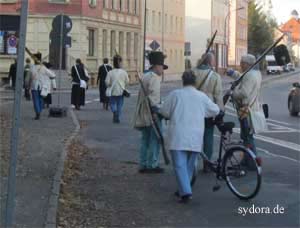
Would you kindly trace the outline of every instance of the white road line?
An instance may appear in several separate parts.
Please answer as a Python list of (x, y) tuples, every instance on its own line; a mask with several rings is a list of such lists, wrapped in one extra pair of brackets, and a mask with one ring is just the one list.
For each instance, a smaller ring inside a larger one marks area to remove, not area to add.
[(300, 163), (300, 161), (299, 161), (295, 159), (293, 159), (289, 157), (284, 156), (271, 153), (269, 151), (258, 147), (257, 150), (259, 150), (273, 157), (276, 157), (284, 159), (298, 163)]
[(98, 99), (94, 99), (93, 101), (97, 101), (95, 102), (100, 101), (99, 97)]
[(84, 103), (88, 104), (92, 103), (92, 101), (87, 101)]
[[(260, 135), (254, 135), (254, 138), (258, 140), (266, 142), (272, 144), (289, 149), (299, 152), (300, 152), (300, 145), (295, 143), (290, 142), (278, 139)], [(240, 133), (240, 129), (238, 128), (234, 128), (233, 131), (235, 133)]]
[[(270, 152), (267, 150), (263, 149), (259, 147), (257, 147), (257, 150), (259, 150), (265, 153), (270, 156), (275, 157), (281, 158), (284, 159), (298, 163), (300, 163), (300, 161), (296, 160), (297, 159), (292, 159), (292, 158), (280, 155), (274, 154)], [(215, 134), (214, 135), (215, 137), (220, 138), (220, 136)]]
[(293, 126), (294, 125), (284, 122), (282, 122), (277, 120), (271, 119), (267, 119), (270, 121), (276, 123), (285, 125), (289, 126)]
[[(274, 123), (270, 123), (269, 120), (271, 119), (267, 119), (267, 123), (268, 125), (276, 127), (279, 130), (287, 130), (285, 131), (280, 131), (282, 132), (276, 131), (265, 131), (265, 133), (285, 133), (283, 132), (288, 133), (295, 132), (300, 133), (300, 130), (284, 126), (279, 125)], [(226, 114), (236, 117), (237, 117), (237, 114), (235, 113), (233, 113), (229, 111), (229, 113), (227, 110)], [(285, 123), (287, 124), (285, 125), (291, 125), (289, 124)]]

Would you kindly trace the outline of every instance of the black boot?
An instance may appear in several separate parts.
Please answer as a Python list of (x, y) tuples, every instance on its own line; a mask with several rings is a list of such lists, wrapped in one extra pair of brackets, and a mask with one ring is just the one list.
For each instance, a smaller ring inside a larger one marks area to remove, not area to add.
[(39, 120), (40, 119), (40, 115), (41, 114), (37, 113), (35, 118), (33, 119), (35, 120)]

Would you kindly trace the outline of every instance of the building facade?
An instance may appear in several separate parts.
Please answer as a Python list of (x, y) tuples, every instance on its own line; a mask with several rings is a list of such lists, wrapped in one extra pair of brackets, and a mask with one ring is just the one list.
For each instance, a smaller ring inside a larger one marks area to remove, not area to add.
[[(169, 68), (165, 73), (166, 78), (171, 78), (176, 76), (181, 75), (184, 70), (184, 55), (185, 33), (185, 0), (146, 0), (146, 40), (145, 45), (146, 51), (156, 50), (163, 51), (166, 56), (167, 56), (165, 61)], [(146, 67), (147, 69), (147, 62)]]
[[(136, 76), (135, 70), (141, 70), (141, 54), (143, 49), (142, 42), (143, 38), (141, 33), (142, 29), (141, 2), (137, 0), (38, 0), (29, 0), (29, 7), (27, 29), (26, 46), (33, 52), (40, 51), (43, 55), (43, 60), (57, 61), (57, 58), (50, 58), (52, 50), (50, 47), (50, 34), (53, 29), (52, 22), (56, 15), (61, 14), (68, 15), (72, 21), (72, 28), (69, 34), (72, 41), (71, 47), (63, 49), (63, 58), (64, 66), (68, 71), (74, 63), (76, 58), (81, 58), (86, 65), (91, 75), (96, 76), (98, 66), (102, 64), (103, 58), (109, 58), (111, 61), (113, 56), (116, 52), (122, 55), (124, 62), (124, 68), (129, 72), (131, 80), (134, 81)], [(18, 35), (19, 21), (17, 13), (20, 6), (20, 0), (0, 0), (0, 17), (1, 15), (0, 32), (4, 35), (2, 52), (0, 54), (0, 69), (2, 76), (6, 76), (12, 58), (15, 58), (17, 53), (8, 52), (7, 39), (13, 34)], [(12, 23), (11, 27), (5, 26)]]
[(229, 28), (228, 59), (228, 66), (238, 68), (240, 64), (241, 57), (248, 52), (248, 15), (248, 0), (230, 0), (230, 8), (229, 25), (228, 30)]

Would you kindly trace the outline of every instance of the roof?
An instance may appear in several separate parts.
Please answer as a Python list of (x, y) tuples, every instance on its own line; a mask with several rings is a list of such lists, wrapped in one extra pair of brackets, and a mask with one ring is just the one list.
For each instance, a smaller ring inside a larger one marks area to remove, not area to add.
[(293, 43), (294, 42), (300, 41), (300, 20), (298, 19), (292, 18), (287, 21), (287, 22), (280, 26), (280, 28), (279, 28), (281, 31), (291, 33)]

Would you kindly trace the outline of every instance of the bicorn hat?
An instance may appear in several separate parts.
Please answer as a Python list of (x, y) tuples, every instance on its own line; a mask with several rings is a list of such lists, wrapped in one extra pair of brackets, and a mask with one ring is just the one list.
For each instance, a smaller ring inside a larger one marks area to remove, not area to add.
[(162, 65), (164, 69), (164, 70), (168, 69), (168, 66), (164, 64), (164, 61), (165, 57), (163, 53), (162, 52), (158, 52), (156, 51), (154, 52), (150, 52), (148, 56), (149, 61), (151, 66), (156, 65)]

